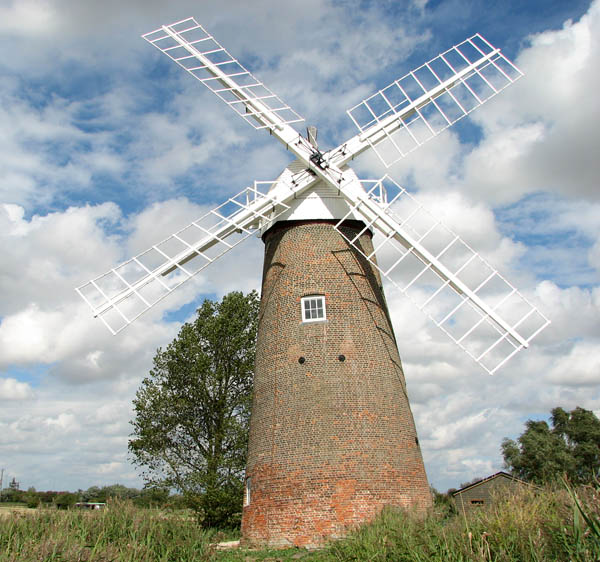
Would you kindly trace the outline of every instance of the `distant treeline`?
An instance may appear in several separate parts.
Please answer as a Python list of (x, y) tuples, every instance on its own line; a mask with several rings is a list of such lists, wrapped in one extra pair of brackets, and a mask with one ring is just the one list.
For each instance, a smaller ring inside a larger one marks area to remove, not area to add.
[(105, 502), (111, 498), (132, 500), (135, 504), (141, 507), (167, 506), (176, 507), (183, 507), (183, 498), (179, 495), (172, 495), (167, 488), (151, 487), (142, 489), (132, 488), (119, 484), (100, 487), (94, 485), (86, 490), (79, 490), (75, 492), (63, 491), (38, 491), (33, 487), (23, 490), (12, 488), (3, 489), (0, 498), (1, 502), (23, 503), (35, 508), (39, 505), (55, 505), (60, 508), (68, 507), (78, 502)]

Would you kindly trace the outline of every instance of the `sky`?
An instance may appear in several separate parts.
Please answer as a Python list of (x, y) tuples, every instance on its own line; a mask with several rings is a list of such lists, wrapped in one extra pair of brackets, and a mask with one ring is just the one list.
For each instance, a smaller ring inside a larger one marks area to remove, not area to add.
[[(262, 242), (253, 238), (212, 265), (118, 335), (111, 336), (73, 289), (167, 236), (257, 180), (274, 180), (292, 158), (280, 144), (243, 122), (215, 96), (140, 38), (140, 34), (193, 15), (236, 57), (311, 124), (318, 125), (320, 147), (330, 149), (356, 133), (345, 111), (402, 75), (477, 32), (500, 48), (526, 75), (462, 122), (386, 170), (505, 275), (553, 323), (494, 376), (489, 376), (389, 285), (386, 292), (430, 484), (442, 491), (502, 469), (501, 440), (519, 436), (527, 419), (547, 419), (552, 408), (587, 408), (600, 415), (600, 194), (600, 105), (596, 98), (600, 85), (600, 1), (490, 2), (483, 0), (412, 1), (306, 0), (302, 2), (207, 0), (71, 2), (67, 0), (0, 0), (0, 279), (0, 468), (5, 468), (4, 484), (15, 476), (23, 488), (69, 490), (116, 483), (139, 487), (144, 484), (127, 455), (134, 394), (149, 371), (157, 348), (167, 346), (204, 298), (220, 298), (229, 291), (260, 289)], [(353, 164), (361, 178), (378, 178), (387, 171), (368, 153)]]

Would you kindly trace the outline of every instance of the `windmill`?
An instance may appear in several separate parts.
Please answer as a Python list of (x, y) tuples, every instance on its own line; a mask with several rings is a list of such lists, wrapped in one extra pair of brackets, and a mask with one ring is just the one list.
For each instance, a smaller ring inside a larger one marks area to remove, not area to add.
[(421, 452), (406, 392), (404, 375), (383, 291), (382, 278), (401, 291), (456, 343), (491, 375), (528, 344), (549, 321), (469, 245), (429, 213), (391, 177), (361, 181), (348, 165), (358, 154), (372, 150), (387, 167), (437, 135), (522, 76), (521, 72), (485, 39), (476, 34), (347, 110), (359, 133), (327, 152), (318, 147), (316, 129), (309, 127), (306, 139), (291, 126), (303, 119), (237, 61), (192, 17), (147, 33), (142, 36), (217, 95), (256, 129), (264, 129), (296, 157), (274, 182), (257, 182), (163, 241), (76, 289), (114, 335), (197, 273), (255, 233), (266, 245), (242, 529), (245, 541), (275, 544), (317, 545), (372, 517), (386, 504), (425, 510), (431, 503)]

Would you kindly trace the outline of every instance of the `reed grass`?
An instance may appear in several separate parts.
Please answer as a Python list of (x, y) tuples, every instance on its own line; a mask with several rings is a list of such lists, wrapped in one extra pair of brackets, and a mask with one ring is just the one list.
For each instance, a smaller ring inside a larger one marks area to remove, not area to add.
[(494, 504), (467, 515), (446, 516), (433, 512), (425, 517), (392, 509), (385, 509), (375, 521), (358, 529), (346, 538), (313, 553), (300, 550), (274, 551), (251, 551), (240, 549), (224, 552), (216, 550), (215, 543), (233, 538), (230, 534), (202, 530), (195, 519), (185, 512), (172, 512), (138, 508), (128, 501), (112, 501), (106, 510), (87, 512), (72, 510), (31, 509), (27, 512), (16, 512), (0, 519), (0, 562), (76, 561), (81, 562), (228, 561), (292, 560), (332, 562), (368, 561), (413, 562), (434, 561), (455, 562), (598, 562), (600, 558), (600, 492), (598, 486), (581, 487), (575, 490), (567, 485), (559, 488), (525, 489), (515, 494), (497, 497)]
[(137, 508), (129, 501), (112, 501), (107, 509), (89, 512), (77, 510), (33, 509), (26, 513), (18, 512), (0, 520), (0, 562), (66, 561), (91, 562), (125, 561), (138, 562), (211, 560), (215, 533), (201, 530), (194, 519), (184, 515), (170, 514), (163, 511)]
[(347, 561), (374, 561), (415, 562), (428, 561), (461, 562), (465, 561), (488, 562), (598, 562), (600, 558), (600, 497), (598, 489), (590, 486), (581, 488), (577, 491), (570, 488), (545, 489), (527, 488), (514, 493), (496, 497), (493, 505), (466, 515), (459, 514), (442, 520), (439, 515), (431, 514), (423, 518), (400, 511), (387, 509), (372, 524), (361, 528), (345, 540), (331, 545), (324, 560)]

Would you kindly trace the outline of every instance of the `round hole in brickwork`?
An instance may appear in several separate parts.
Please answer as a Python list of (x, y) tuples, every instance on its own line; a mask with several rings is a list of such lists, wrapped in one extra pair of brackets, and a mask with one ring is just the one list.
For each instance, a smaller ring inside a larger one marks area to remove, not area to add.
[(340, 362), (344, 362), (346, 358), (345, 359), (345, 355), (341, 354), (338, 357), (338, 358)]
[(300, 364), (304, 364), (305, 363), (305, 359), (302, 355), (301, 357), (299, 357), (298, 361)]

